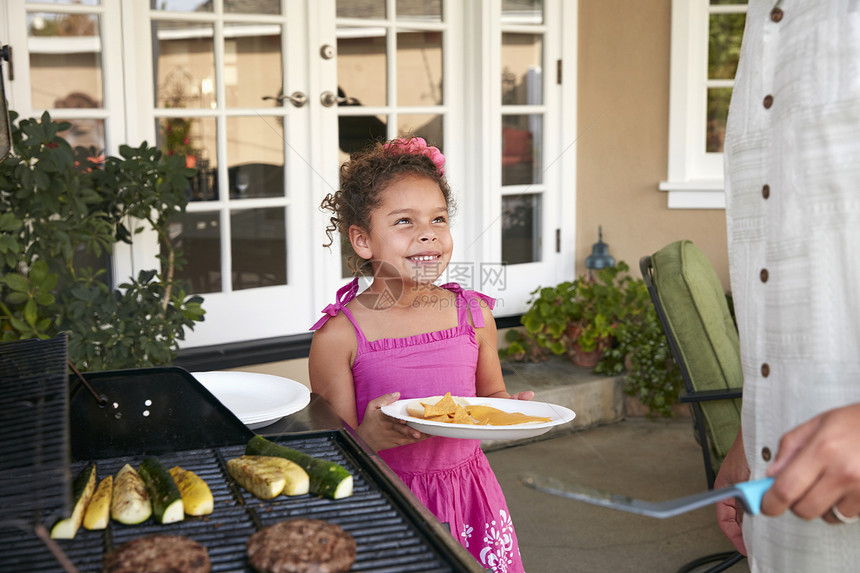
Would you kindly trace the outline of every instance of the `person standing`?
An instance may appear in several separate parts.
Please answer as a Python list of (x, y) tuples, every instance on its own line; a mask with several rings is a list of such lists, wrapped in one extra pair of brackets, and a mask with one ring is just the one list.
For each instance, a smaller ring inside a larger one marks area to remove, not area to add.
[(748, 553), (752, 572), (857, 571), (860, 563), (860, 442), (860, 0), (751, 0), (727, 125), (725, 166), (730, 273), (739, 331), (744, 379), (742, 428), (719, 473), (715, 487), (771, 475), (776, 480), (762, 500), (762, 516), (747, 517), (733, 501), (718, 504), (717, 515), (721, 528), (741, 552)]

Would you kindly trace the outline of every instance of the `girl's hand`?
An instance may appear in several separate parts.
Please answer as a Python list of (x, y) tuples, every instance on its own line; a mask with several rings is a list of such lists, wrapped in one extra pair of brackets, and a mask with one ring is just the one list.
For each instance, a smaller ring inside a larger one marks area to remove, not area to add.
[(381, 396), (369, 402), (362, 422), (356, 430), (359, 436), (375, 451), (382, 450), (418, 442), (428, 439), (429, 435), (424, 434), (408, 426), (405, 421), (389, 417), (382, 413), (381, 408), (398, 400), (400, 396), (400, 392), (396, 392)]
[(521, 392), (514, 394), (510, 394), (505, 391), (500, 391), (486, 396), (484, 397), (493, 398), (501, 398), (517, 400), (529, 401), (534, 398), (534, 391), (527, 391)]

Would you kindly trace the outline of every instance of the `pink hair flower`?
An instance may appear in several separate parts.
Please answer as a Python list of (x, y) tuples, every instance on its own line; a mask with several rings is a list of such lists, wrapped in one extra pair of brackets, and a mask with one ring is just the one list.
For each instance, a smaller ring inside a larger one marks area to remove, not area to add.
[(414, 137), (409, 139), (401, 138), (395, 139), (385, 144), (384, 148), (396, 155), (409, 154), (414, 154), (423, 155), (427, 157), (432, 161), (440, 175), (444, 175), (444, 166), (446, 161), (444, 156), (438, 148), (432, 146), (428, 146), (425, 140), (420, 137)]

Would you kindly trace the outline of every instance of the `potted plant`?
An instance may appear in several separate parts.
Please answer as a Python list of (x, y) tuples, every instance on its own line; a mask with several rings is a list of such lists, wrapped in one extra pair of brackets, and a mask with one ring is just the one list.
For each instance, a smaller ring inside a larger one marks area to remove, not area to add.
[[(73, 148), (57, 134), (69, 128), (68, 122), (53, 122), (48, 114), (16, 123), (17, 114), (11, 113), (13, 153), (0, 164), (0, 341), (51, 337), (63, 331), (68, 333), (70, 361), (80, 370), (102, 370), (170, 364), (187, 329), (203, 319), (202, 298), (188, 295), (173, 273), (184, 261), (169, 239), (168, 226), (186, 208), (188, 183), (195, 171), (186, 167), (184, 156), (168, 156), (144, 143), (137, 148), (121, 145), (119, 157), (99, 157), (95, 149)], [(161, 246), (159, 269), (142, 270), (112, 290), (103, 261), (118, 241), (131, 242), (133, 235), (147, 228), (158, 235)]]
[(631, 310), (628, 301), (630, 297), (627, 286), (632, 279), (624, 274), (629, 269), (623, 261), (616, 266), (600, 270), (594, 279), (581, 277), (573, 281), (563, 282), (553, 287), (543, 287), (534, 291), (529, 302), (529, 308), (522, 318), (522, 322), (530, 336), (534, 338), (537, 344), (559, 354), (567, 353), (575, 365), (592, 368), (598, 364), (606, 350), (611, 347), (616, 328)]
[(616, 266), (600, 270), (594, 279), (584, 277), (535, 290), (529, 302), (529, 308), (522, 318), (525, 331), (513, 330), (506, 334), (509, 345), (500, 351), (500, 357), (512, 360), (533, 360), (542, 358), (541, 350), (568, 355), (575, 366), (595, 368), (595, 372), (611, 375), (626, 374), (625, 393), (639, 399), (649, 410), (650, 415), (672, 416), (682, 383), (679, 371), (673, 360), (665, 337), (643, 280), (630, 277), (628, 265), (622, 261)]

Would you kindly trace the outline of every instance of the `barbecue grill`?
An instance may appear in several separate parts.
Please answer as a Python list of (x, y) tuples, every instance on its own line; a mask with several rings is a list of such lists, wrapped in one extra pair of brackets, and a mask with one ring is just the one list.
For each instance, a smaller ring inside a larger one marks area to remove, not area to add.
[[(357, 554), (354, 572), (485, 571), (385, 465), (331, 410), (323, 399), (315, 395), (306, 409), (257, 432), (269, 439), (307, 454), (339, 463), (354, 475), (354, 495), (337, 501), (310, 495), (259, 500), (239, 486), (227, 473), (226, 460), (240, 456), (253, 433), (183, 368), (153, 368), (66, 376), (65, 338), (46, 341), (28, 341), (0, 344), (0, 496), (0, 569), (10, 572), (55, 571), (101, 571), (103, 554), (134, 538), (157, 533), (185, 535), (207, 547), (214, 571), (251, 571), (245, 552), (247, 538), (259, 528), (290, 518), (307, 517), (337, 523), (357, 540)], [(123, 525), (112, 521), (104, 532), (80, 528), (74, 540), (46, 540), (40, 526), (48, 527), (70, 507), (70, 480), (88, 461), (96, 461), (99, 478), (115, 474), (126, 462), (136, 467), (145, 455), (157, 455), (167, 468), (179, 465), (198, 474), (208, 483), (215, 499), (215, 511), (207, 517), (187, 517), (181, 522), (161, 526), (151, 519), (139, 525)], [(45, 548), (54, 542), (59, 548), (59, 558)], [(71, 565), (60, 563), (64, 555)]]

